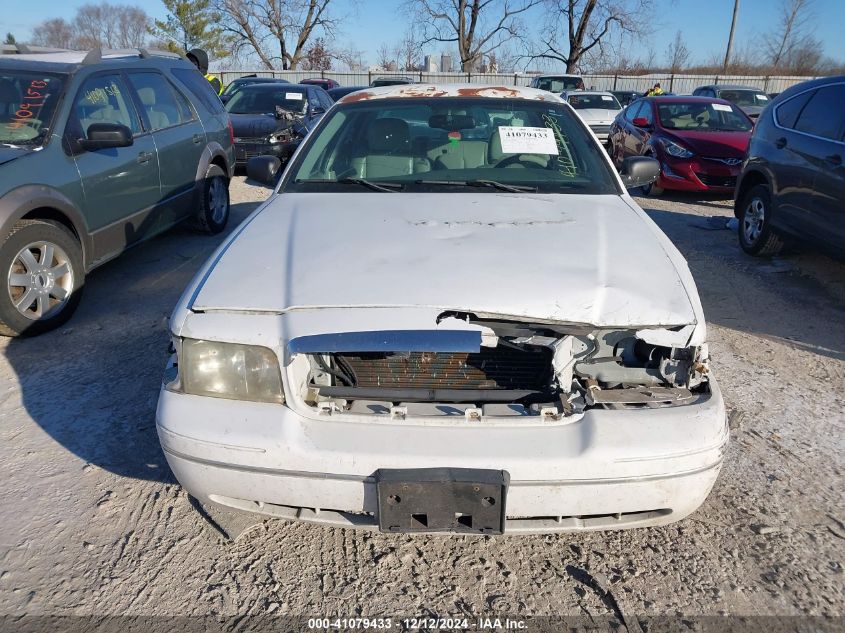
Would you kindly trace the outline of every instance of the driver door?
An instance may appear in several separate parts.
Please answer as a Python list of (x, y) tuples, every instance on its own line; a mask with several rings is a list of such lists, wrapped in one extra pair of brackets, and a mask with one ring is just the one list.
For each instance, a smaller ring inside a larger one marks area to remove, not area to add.
[[(111, 257), (152, 232), (155, 219), (155, 206), (160, 198), (159, 166), (155, 143), (150, 135), (142, 130), (139, 117), (123, 77), (118, 73), (96, 74), (85, 80), (75, 95), (65, 134), (66, 144), (73, 156), (79, 174), (83, 192), (83, 214), (93, 238), (94, 250), (92, 259), (96, 262)], [(133, 132), (133, 144), (129, 146), (88, 151), (80, 149), (78, 139), (86, 137), (88, 128), (92, 123), (115, 123), (127, 126)]]

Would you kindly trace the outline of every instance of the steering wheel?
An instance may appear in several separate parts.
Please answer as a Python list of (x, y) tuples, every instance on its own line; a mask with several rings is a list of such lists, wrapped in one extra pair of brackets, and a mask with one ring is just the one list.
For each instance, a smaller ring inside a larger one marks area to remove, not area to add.
[(515, 164), (520, 164), (525, 167), (530, 167), (534, 168), (541, 167), (537, 162), (524, 158), (522, 154), (516, 154), (501, 161), (495, 165), (495, 168), (503, 168)]

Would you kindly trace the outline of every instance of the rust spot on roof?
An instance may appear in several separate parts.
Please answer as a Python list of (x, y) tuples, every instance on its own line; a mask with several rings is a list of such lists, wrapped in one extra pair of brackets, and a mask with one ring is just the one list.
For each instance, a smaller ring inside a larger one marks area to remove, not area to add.
[(479, 87), (467, 88), (462, 88), (457, 90), (458, 96), (466, 97), (479, 96), (484, 96), (492, 92), (496, 96), (519, 97), (521, 93), (517, 90), (512, 88), (499, 86), (477, 86)]
[(341, 103), (350, 103), (358, 101), (370, 99), (374, 96), (370, 91), (359, 91), (353, 92), (347, 95), (340, 100)]
[(449, 93), (445, 90), (439, 89), (430, 86), (425, 88), (415, 87), (410, 87), (401, 89), (397, 92), (399, 96), (408, 97), (436, 97), (445, 96)]

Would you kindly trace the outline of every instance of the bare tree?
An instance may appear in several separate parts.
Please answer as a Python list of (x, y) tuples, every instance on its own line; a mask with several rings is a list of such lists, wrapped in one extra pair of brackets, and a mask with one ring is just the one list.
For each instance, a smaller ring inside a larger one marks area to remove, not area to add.
[(309, 42), (318, 34), (327, 39), (332, 39), (341, 20), (329, 11), (334, 0), (217, 0), (217, 6), (223, 17), (223, 29), (237, 37), (239, 45), (253, 50), (265, 67), (273, 70), (279, 63), (283, 69), (296, 69), (302, 60)]
[(667, 49), (666, 54), (670, 72), (676, 73), (683, 69), (687, 64), (690, 57), (690, 53), (683, 40), (682, 32), (678, 30), (673, 41)]
[(74, 46), (85, 49), (98, 47), (107, 48), (139, 48), (145, 45), (149, 27), (151, 22), (149, 16), (140, 8), (127, 5), (116, 5), (103, 2), (99, 4), (87, 4), (79, 7), (72, 24), (75, 35)]
[(812, 11), (813, 0), (782, 0), (778, 25), (775, 30), (764, 37), (764, 46), (772, 66), (776, 68), (780, 66), (793, 50), (807, 35), (809, 24), (813, 18)]
[(394, 51), (396, 58), (398, 69), (405, 71), (417, 71), (421, 69), (421, 62), (422, 44), (413, 29), (409, 28), (405, 33), (401, 40), (396, 44)]
[(394, 55), (388, 44), (382, 43), (376, 51), (376, 64), (381, 68), (385, 70), (391, 70), (392, 65), (395, 69), (396, 64)]
[(457, 46), (462, 70), (466, 72), (474, 70), (477, 64), (507, 42), (523, 38), (527, 30), (519, 18), (532, 8), (540, 4), (544, 0), (406, 0), (406, 5), (422, 27), (422, 44), (434, 42), (454, 42)]
[(102, 2), (98, 4), (88, 4), (80, 6), (71, 23), (61, 18), (54, 18), (41, 23), (33, 29), (32, 43), (38, 45), (65, 48), (87, 49), (92, 48), (139, 48), (145, 46), (151, 21), (149, 17), (140, 7)]
[(358, 50), (348, 46), (347, 48), (341, 49), (335, 52), (335, 58), (348, 68), (350, 71), (357, 72), (366, 69), (366, 61), (364, 57), (363, 51)]
[(631, 34), (645, 34), (649, 27), (653, 0), (545, 0), (548, 22), (540, 37), (541, 48), (531, 58), (536, 59), (546, 59), (564, 63), (568, 72), (574, 72), (579, 69), (582, 58), (605, 41), (615, 30)]
[(45, 21), (39, 24), (33, 29), (33, 33), (31, 39), (32, 44), (49, 47), (62, 48), (72, 48), (74, 44), (75, 38), (74, 30), (71, 24), (62, 18), (54, 18)]

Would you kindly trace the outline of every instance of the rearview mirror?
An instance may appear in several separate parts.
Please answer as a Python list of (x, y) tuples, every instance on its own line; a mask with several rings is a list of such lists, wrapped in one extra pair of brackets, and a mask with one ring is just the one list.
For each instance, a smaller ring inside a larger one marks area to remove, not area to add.
[(260, 156), (249, 159), (247, 163), (247, 174), (248, 178), (269, 186), (274, 186), (276, 182), (281, 166), (281, 161), (274, 156)]
[(622, 163), (622, 168), (620, 175), (624, 186), (628, 189), (639, 187), (655, 182), (660, 172), (660, 163), (655, 159), (651, 157), (639, 156), (633, 156), (624, 159)]
[(132, 131), (125, 125), (113, 123), (94, 123), (88, 126), (87, 137), (79, 140), (79, 146), (88, 151), (94, 151), (99, 149), (125, 147), (131, 146), (133, 143)]

